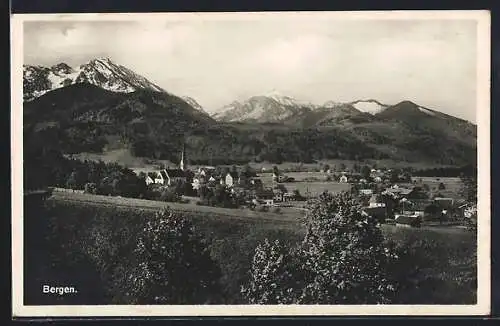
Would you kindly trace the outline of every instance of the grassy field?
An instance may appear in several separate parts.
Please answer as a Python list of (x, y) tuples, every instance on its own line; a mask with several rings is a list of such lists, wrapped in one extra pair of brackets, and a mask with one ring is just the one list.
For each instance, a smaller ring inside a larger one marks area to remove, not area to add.
[[(55, 193), (50, 200), (54, 206), (53, 214), (59, 214), (61, 221), (71, 214), (76, 214), (84, 218), (97, 214), (122, 210), (131, 214), (135, 212), (154, 211), (167, 205), (192, 219), (197, 230), (202, 233), (210, 244), (211, 255), (221, 266), (223, 273), (221, 282), (227, 294), (225, 303), (230, 304), (244, 303), (238, 293), (240, 285), (246, 281), (252, 257), (257, 244), (266, 238), (279, 239), (291, 246), (298, 244), (305, 232), (296, 218), (302, 213), (295, 210), (295, 214), (278, 214), (196, 206), (195, 205), (175, 204), (111, 197), (65, 193)], [(401, 261), (403, 273), (408, 273), (409, 285), (402, 289), (397, 300), (401, 303), (425, 304), (436, 303), (447, 304), (454, 303), (459, 304), (475, 302), (476, 248), (475, 235), (469, 231), (453, 228), (437, 228), (427, 227), (419, 229), (383, 225), (382, 229), (387, 239), (415, 251), (409, 259)]]
[[(314, 197), (320, 194), (326, 190), (332, 193), (337, 193), (343, 191), (349, 191), (351, 186), (346, 183), (342, 183), (331, 181), (326, 181), (326, 174), (321, 172), (290, 172), (285, 175), (294, 178), (296, 182), (282, 183), (289, 191), (298, 190), (303, 195), (307, 197)], [(260, 173), (259, 176), (263, 182), (264, 186), (271, 187), (273, 186), (272, 173), (266, 173)]]
[[(417, 182), (412, 185), (422, 186), (427, 185), (432, 193), (439, 193), (446, 197), (449, 197), (457, 199), (461, 199), (460, 190), (462, 186), (462, 183), (459, 177), (414, 177), (411, 181)], [(444, 183), (445, 189), (439, 190), (438, 188), (440, 183)]]
[(154, 211), (168, 207), (173, 210), (182, 213), (188, 213), (216, 219), (230, 219), (248, 221), (270, 221), (276, 224), (288, 225), (296, 221), (298, 217), (302, 215), (302, 211), (292, 208), (281, 208), (281, 213), (252, 211), (248, 209), (235, 209), (196, 205), (192, 203), (185, 203), (187, 204), (156, 201), (139, 199), (77, 193), (59, 192), (54, 192), (50, 200), (70, 202), (83, 205), (96, 205), (106, 207), (122, 207), (125, 209), (138, 209)]

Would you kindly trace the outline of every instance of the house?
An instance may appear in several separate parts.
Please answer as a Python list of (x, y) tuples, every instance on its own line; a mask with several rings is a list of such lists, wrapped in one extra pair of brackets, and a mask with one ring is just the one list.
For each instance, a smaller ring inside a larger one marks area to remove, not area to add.
[(396, 213), (395, 218), (396, 225), (409, 227), (412, 226), (417, 227), (421, 225), (421, 219), (422, 218), (417, 215), (403, 214), (397, 214)]
[(370, 177), (375, 180), (375, 178), (380, 178), (381, 180), (384, 175), (384, 173), (380, 170), (372, 169), (370, 173)]
[(377, 176), (373, 178), (374, 182), (381, 183), (382, 182), (382, 178), (379, 176)]
[(163, 169), (158, 172), (155, 179), (154, 178), (154, 183), (170, 186), (177, 183), (178, 182), (186, 182), (187, 180), (187, 176), (185, 172), (183, 170), (179, 169)]
[(243, 171), (238, 174), (238, 183), (243, 186), (247, 186), (251, 185), (251, 181), (256, 177), (256, 173), (252, 171)]
[(430, 203), (429, 201), (425, 200), (414, 200), (410, 201), (406, 200), (407, 201), (404, 201), (403, 209), (403, 213), (406, 214), (417, 216), (421, 218), (422, 218), (426, 217), (427, 213), (426, 212), (426, 208)]
[(274, 206), (274, 200), (272, 199), (264, 199), (264, 205), (267, 206)]
[(263, 184), (261, 179), (257, 178), (251, 178), (249, 183), (252, 188), (255, 189), (261, 189), (263, 188)]
[(273, 193), (272, 189), (263, 189), (263, 190), (256, 193), (256, 199), (258, 202), (263, 204), (267, 206), (273, 206), (274, 204), (274, 191)]
[(216, 168), (212, 166), (205, 166), (203, 167), (199, 167), (197, 171), (197, 173), (201, 176), (213, 175), (216, 170)]
[(373, 194), (373, 190), (371, 189), (360, 189), (359, 192), (360, 195), (367, 196), (371, 196)]
[(461, 205), (460, 208), (462, 210), (462, 214), (464, 218), (469, 219), (476, 219), (477, 217), (477, 206), (478, 205), (474, 204), (466, 203), (468, 204)]
[(385, 192), (386, 193), (392, 196), (397, 198), (402, 197), (408, 196), (412, 191), (412, 189), (405, 188), (403, 187), (399, 187), (398, 185), (394, 185), (389, 188), (386, 189)]
[(409, 199), (416, 200), (421, 200), (428, 199), (429, 196), (428, 195), (424, 190), (423, 188), (419, 187), (414, 187), (405, 197)]
[(387, 205), (383, 202), (379, 201), (378, 197), (376, 195), (372, 195), (369, 201), (369, 207), (372, 208), (377, 207), (381, 207), (385, 208), (386, 206)]
[(292, 201), (296, 199), (296, 195), (293, 193), (288, 192), (283, 194), (283, 201)]
[(368, 215), (373, 217), (377, 219), (378, 221), (383, 222), (388, 217), (386, 208), (385, 206), (383, 207), (364, 207), (362, 211)]
[(454, 202), (454, 200), (453, 198), (437, 197), (435, 198), (434, 199), (434, 203), (440, 207), (445, 209), (449, 209), (453, 206)]
[(156, 176), (154, 180), (155, 185), (156, 184), (167, 185), (168, 183), (168, 177), (166, 173), (166, 171), (165, 169), (163, 170), (158, 171)]
[(274, 197), (273, 198), (275, 201), (282, 202), (284, 201), (284, 193), (280, 191), (278, 191), (274, 193)]
[(225, 184), (230, 187), (231, 187), (239, 183), (239, 176), (237, 172), (233, 171), (232, 172), (228, 172), (225, 177)]
[(155, 173), (150, 173), (152, 172), (148, 173), (147, 174), (145, 180), (146, 185), (154, 184), (155, 182)]
[(347, 183), (348, 181), (348, 179), (346, 175), (342, 175), (339, 180), (340, 183)]

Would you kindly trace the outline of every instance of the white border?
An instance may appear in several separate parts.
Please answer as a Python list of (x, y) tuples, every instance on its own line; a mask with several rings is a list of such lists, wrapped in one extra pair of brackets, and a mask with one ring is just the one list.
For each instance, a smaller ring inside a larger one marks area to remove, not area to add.
[[(35, 14), (11, 15), (11, 69), (12, 101), (11, 105), (12, 191), (12, 300), (13, 317), (88, 317), (97, 316), (116, 317), (139, 316), (254, 316), (277, 315), (284, 316), (305, 315), (485, 315), (490, 313), (490, 12), (483, 10), (475, 11), (391, 11), (331, 12), (201, 13), (132, 13), (108, 14)], [(23, 21), (75, 21), (98, 20), (115, 21), (160, 20), (164, 21), (189, 20), (276, 20), (290, 18), (296, 19), (379, 20), (447, 20), (475, 20), (478, 24), (477, 63), (478, 80), (477, 93), (478, 161), (481, 166), (478, 170), (478, 288), (476, 305), (271, 305), (267, 306), (251, 305), (203, 305), (197, 306), (175, 305), (136, 306), (130, 305), (80, 306), (23, 306), (23, 214), (22, 125), (23, 100), (22, 93), (23, 35)]]

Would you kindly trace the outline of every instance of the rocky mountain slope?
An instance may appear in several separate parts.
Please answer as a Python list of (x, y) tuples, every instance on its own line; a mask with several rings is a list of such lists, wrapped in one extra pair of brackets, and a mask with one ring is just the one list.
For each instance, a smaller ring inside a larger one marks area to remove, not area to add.
[(194, 108), (205, 113), (207, 113), (207, 112), (194, 98), (187, 96), (183, 96), (182, 98), (183, 100)]
[[(213, 114), (214, 119), (224, 122), (254, 122), (267, 123), (272, 122), (297, 123), (300, 125), (310, 125), (312, 121), (316, 121), (321, 124), (326, 124), (355, 116), (367, 118), (370, 115), (374, 115), (384, 110), (389, 106), (372, 99), (366, 100), (360, 100), (348, 103), (344, 103), (332, 101), (328, 101), (322, 104), (315, 104), (295, 99), (291, 97), (280, 95), (266, 95), (262, 96), (254, 96), (244, 101), (235, 101), (225, 106)], [(305, 122), (300, 122), (301, 118)]]
[(121, 92), (128, 93), (143, 89), (160, 92), (165, 92), (162, 88), (129, 69), (113, 62), (108, 58), (99, 58), (90, 61), (77, 67), (71, 67), (64, 63), (60, 63), (50, 67), (27, 65), (23, 65), (23, 92), (25, 101), (29, 101), (46, 93), (52, 90), (66, 86), (79, 83), (89, 83), (104, 89), (116, 92)]
[(217, 120), (223, 122), (281, 122), (294, 116), (299, 115), (313, 108), (313, 104), (297, 100), (291, 97), (274, 94), (266, 95), (253, 96), (243, 101), (234, 101), (216, 112), (212, 117)]

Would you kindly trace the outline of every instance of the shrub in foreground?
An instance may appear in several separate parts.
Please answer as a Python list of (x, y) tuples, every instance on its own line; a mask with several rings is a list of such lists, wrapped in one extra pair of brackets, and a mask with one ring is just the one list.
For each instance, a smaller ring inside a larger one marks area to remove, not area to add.
[(390, 303), (396, 287), (395, 282), (390, 279), (388, 269), (392, 261), (396, 258), (391, 247), (386, 245), (382, 233), (376, 220), (362, 213), (359, 204), (347, 193), (335, 195), (324, 193), (319, 199), (311, 203), (310, 212), (303, 221), (307, 232), (301, 244), (296, 249), (284, 248), (280, 243), (267, 241), (257, 247), (250, 272), (250, 282), (242, 288), (242, 293), (251, 304), (369, 304)]
[(147, 221), (139, 236), (135, 253), (138, 260), (136, 267), (131, 270), (128, 278), (129, 284), (129, 295), (133, 300), (135, 304), (206, 304), (216, 299), (219, 287), (218, 282), (221, 273), (215, 262), (211, 259), (209, 250), (201, 237), (196, 234), (192, 224), (186, 219), (168, 210), (163, 210)]

